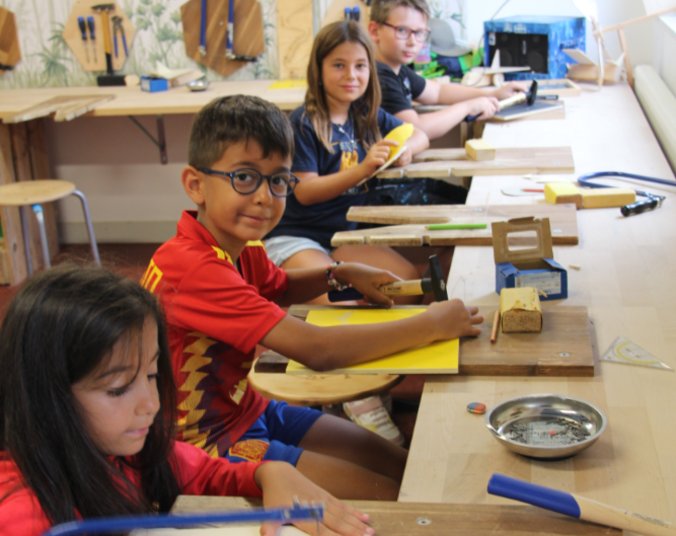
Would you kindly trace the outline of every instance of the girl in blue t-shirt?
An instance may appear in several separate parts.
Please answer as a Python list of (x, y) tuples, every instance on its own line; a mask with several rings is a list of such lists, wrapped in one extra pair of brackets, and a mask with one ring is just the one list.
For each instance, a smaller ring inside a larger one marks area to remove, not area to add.
[[(356, 229), (356, 224), (345, 220), (349, 206), (365, 204), (368, 180), (388, 159), (391, 147), (397, 147), (396, 142), (382, 139), (384, 135), (401, 124), (400, 120), (379, 108), (381, 98), (372, 46), (369, 38), (358, 22), (340, 21), (324, 27), (315, 38), (307, 73), (308, 88), (304, 104), (290, 115), (295, 134), (295, 153), (292, 171), (302, 180), (288, 199), (285, 214), (279, 225), (267, 236), (266, 247), (270, 258), (285, 269), (326, 266), (335, 261), (357, 261), (386, 269), (405, 279), (420, 277), (419, 272), (413, 264), (391, 248), (367, 245), (343, 246), (332, 251), (330, 241), (335, 232)], [(406, 144), (407, 148), (393, 165), (402, 166), (410, 162), (413, 154), (427, 148), (429, 141), (424, 133), (416, 129)]]

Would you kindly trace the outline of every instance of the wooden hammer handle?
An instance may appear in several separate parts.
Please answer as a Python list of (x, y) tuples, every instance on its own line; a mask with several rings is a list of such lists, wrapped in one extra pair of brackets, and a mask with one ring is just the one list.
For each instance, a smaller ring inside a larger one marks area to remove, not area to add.
[(408, 280), (398, 281), (380, 286), (379, 290), (383, 293), (389, 296), (401, 296), (420, 295), (426, 293), (423, 289), (423, 282), (420, 278), (416, 280)]

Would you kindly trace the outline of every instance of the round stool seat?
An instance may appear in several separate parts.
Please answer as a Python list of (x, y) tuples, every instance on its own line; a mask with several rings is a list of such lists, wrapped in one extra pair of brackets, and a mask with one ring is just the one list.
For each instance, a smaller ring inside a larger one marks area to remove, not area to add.
[(64, 180), (34, 180), (17, 182), (0, 185), (0, 205), (9, 206), (22, 206), (45, 203), (55, 201), (71, 195), (76, 189), (75, 183)]
[(394, 374), (331, 374), (291, 375), (279, 372), (256, 372), (252, 368), (248, 376), (250, 385), (260, 393), (269, 398), (299, 405), (330, 405), (358, 399), (384, 391), (398, 382), (401, 376)]

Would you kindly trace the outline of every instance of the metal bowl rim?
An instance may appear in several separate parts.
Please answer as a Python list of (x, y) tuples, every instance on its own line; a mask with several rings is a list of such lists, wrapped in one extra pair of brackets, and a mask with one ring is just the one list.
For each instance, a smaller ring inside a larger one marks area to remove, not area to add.
[[(502, 401), (487, 412), (485, 419), (486, 426), (497, 439), (509, 445), (520, 448), (525, 448), (538, 449), (544, 452), (568, 449), (582, 450), (582, 447), (587, 446), (597, 440), (605, 430), (607, 426), (607, 417), (598, 407), (584, 400), (568, 396), (549, 393), (550, 394), (540, 394), (526, 395)], [(492, 415), (500, 408), (514, 402), (524, 402), (533, 399), (541, 399), (543, 398), (555, 398), (563, 401), (570, 400), (584, 405), (590, 408), (600, 416), (600, 425), (595, 434), (584, 440), (570, 445), (562, 446), (557, 446), (539, 445), (535, 446), (515, 441), (510, 439), (499, 433), (493, 426), (490, 420)]]

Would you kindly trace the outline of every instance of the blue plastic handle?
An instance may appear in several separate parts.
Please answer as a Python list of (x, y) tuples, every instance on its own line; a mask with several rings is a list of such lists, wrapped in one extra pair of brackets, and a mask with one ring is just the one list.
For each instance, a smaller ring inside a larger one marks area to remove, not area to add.
[(538, 485), (525, 481), (509, 477), (495, 472), (490, 479), (487, 487), (488, 493), (525, 502), (530, 504), (536, 506), (574, 517), (580, 518), (580, 507), (572, 494)]
[(212, 523), (248, 523), (272, 521), (287, 523), (304, 520), (319, 520), (323, 518), (323, 507), (320, 503), (304, 506), (296, 505), (290, 508), (268, 509), (257, 509), (240, 511), (193, 514), (130, 516), (92, 519), (62, 523), (51, 528), (42, 536), (69, 536), (81, 534), (108, 533), (119, 533), (141, 528), (149, 529), (158, 528), (175, 528), (202, 525)]

